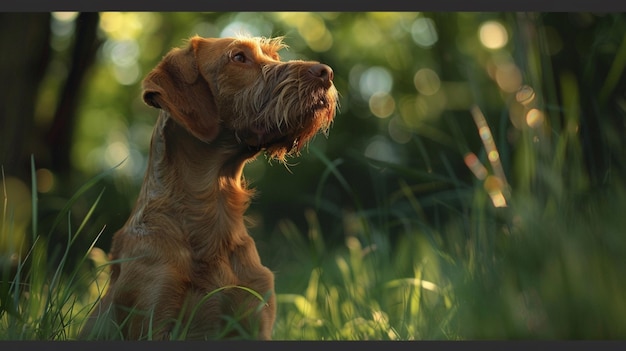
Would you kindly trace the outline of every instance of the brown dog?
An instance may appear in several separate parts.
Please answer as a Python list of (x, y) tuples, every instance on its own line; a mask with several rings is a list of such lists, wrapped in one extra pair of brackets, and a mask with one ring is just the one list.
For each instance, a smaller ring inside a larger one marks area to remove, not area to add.
[(193, 37), (185, 48), (171, 50), (143, 82), (143, 99), (148, 105), (161, 109), (152, 137), (148, 167), (136, 205), (128, 221), (114, 236), (111, 251), (111, 278), (108, 290), (82, 328), (80, 339), (122, 338), (127, 339), (162, 339), (175, 338), (204, 339), (221, 337), (229, 322), (238, 321), (246, 337), (270, 339), (275, 315), (274, 279), (271, 271), (262, 265), (253, 240), (248, 234), (243, 221), (252, 191), (246, 189), (242, 174), (245, 163), (264, 151), (273, 158), (284, 160), (287, 155), (296, 153), (319, 131), (327, 131), (335, 115), (337, 100), (332, 68), (318, 62), (300, 61), (281, 62), (277, 52), (285, 46), (280, 38), (271, 39), (246, 37), (213, 39)]

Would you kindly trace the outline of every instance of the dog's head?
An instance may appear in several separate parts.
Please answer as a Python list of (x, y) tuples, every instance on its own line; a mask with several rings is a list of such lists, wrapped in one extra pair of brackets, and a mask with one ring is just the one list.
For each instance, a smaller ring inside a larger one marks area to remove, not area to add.
[(272, 157), (283, 159), (287, 154), (298, 151), (319, 131), (326, 132), (335, 116), (338, 94), (333, 84), (333, 71), (329, 66), (313, 61), (281, 61), (277, 51), (285, 47), (280, 37), (271, 39), (255, 37), (227, 38), (202, 38), (197, 36), (190, 39), (187, 47), (172, 49), (148, 75), (143, 82), (143, 98), (147, 104), (165, 110), (179, 123), (197, 138), (209, 143), (225, 133), (231, 136), (233, 141), (253, 149), (264, 150)]

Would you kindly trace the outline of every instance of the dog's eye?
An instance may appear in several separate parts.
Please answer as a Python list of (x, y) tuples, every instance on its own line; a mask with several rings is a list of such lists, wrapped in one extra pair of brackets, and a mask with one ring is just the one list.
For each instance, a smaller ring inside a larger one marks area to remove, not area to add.
[(231, 59), (235, 62), (245, 63), (247, 60), (244, 54), (245, 53), (240, 52), (235, 54), (234, 54)]

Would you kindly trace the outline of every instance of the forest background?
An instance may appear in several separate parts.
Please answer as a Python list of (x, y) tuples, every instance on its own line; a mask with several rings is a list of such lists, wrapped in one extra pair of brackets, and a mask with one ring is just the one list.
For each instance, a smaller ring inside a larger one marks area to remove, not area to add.
[(404, 12), (317, 13), (309, 12), (167, 13), (136, 12), (71, 13), (0, 13), (0, 45), (6, 49), (0, 55), (0, 156), (3, 196), (0, 254), (2, 272), (0, 322), (4, 339), (71, 339), (101, 290), (93, 290), (94, 275), (115, 231), (123, 225), (133, 205), (145, 170), (147, 151), (157, 112), (141, 102), (140, 81), (170, 48), (181, 46), (189, 36), (222, 37), (244, 32), (261, 36), (284, 36), (289, 48), (280, 53), (283, 58), (317, 60), (333, 67), (341, 105), (328, 137), (319, 136), (286, 166), (261, 156), (246, 167), (245, 176), (258, 193), (247, 214), (255, 223), (250, 229), (265, 264), (276, 272), (279, 313), (274, 336), (279, 339), (350, 339), (625, 338), (626, 247), (625, 136), (626, 98), (626, 17), (621, 13), (432, 13)]

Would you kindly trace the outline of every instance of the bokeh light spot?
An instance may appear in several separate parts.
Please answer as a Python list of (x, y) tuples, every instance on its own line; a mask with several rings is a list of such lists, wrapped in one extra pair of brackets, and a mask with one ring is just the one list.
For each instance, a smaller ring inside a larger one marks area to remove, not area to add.
[(525, 85), (520, 88), (516, 94), (516, 101), (525, 106), (529, 106), (535, 99), (536, 95), (534, 89), (527, 85)]
[[(121, 141), (115, 141), (109, 144), (108, 144), (105, 150), (104, 156), (107, 163), (110, 167), (112, 167), (118, 164), (128, 157), (129, 153), (129, 149), (127, 144)], [(123, 165), (120, 167), (124, 167)]]
[(491, 140), (492, 136), (490, 129), (488, 126), (483, 126), (479, 128), (479, 134), (480, 136), (483, 141), (487, 141)]
[(493, 150), (488, 153), (488, 157), (491, 163), (492, 162), (497, 162), (499, 159), (499, 153), (497, 151)]
[(438, 36), (434, 21), (432, 19), (423, 17), (415, 20), (411, 28), (411, 33), (413, 41), (418, 45), (424, 48), (429, 48), (433, 46), (438, 40)]
[(326, 27), (324, 20), (320, 16), (313, 14), (304, 14), (298, 24), (298, 32), (305, 40), (311, 49), (319, 52), (328, 50), (332, 45), (332, 36)]
[(498, 177), (490, 175), (485, 180), (483, 185), (485, 190), (486, 190), (490, 197), (494, 206), (497, 207), (507, 207), (506, 200), (503, 192), (505, 183)]
[(479, 31), (479, 37), (482, 45), (489, 49), (499, 49), (503, 47), (507, 44), (508, 40), (508, 34), (506, 29), (503, 25), (496, 21), (487, 21), (480, 26)]
[(464, 156), (464, 161), (467, 166), (472, 172), (476, 177), (477, 179), (481, 180), (485, 179), (488, 174), (487, 170), (474, 153), (470, 152)]
[(62, 12), (52, 12), (51, 14), (54, 19), (57, 20), (65, 22), (69, 22), (74, 20), (78, 16), (78, 12), (60, 11)]
[(381, 137), (374, 137), (372, 141), (368, 144), (364, 152), (365, 156), (372, 159), (393, 163), (397, 163), (398, 161), (397, 157), (394, 152), (393, 145), (388, 139)]
[(390, 93), (393, 83), (393, 79), (389, 71), (385, 68), (376, 66), (369, 68), (362, 73), (359, 82), (359, 89), (364, 100), (368, 101), (371, 96), (376, 93)]
[(220, 33), (220, 37), (234, 37), (244, 35), (248, 35), (257, 36), (261, 35), (257, 27), (251, 24), (238, 21), (230, 22), (227, 26), (226, 25)]
[(396, 116), (392, 118), (389, 122), (388, 127), (388, 133), (392, 140), (397, 143), (401, 144), (405, 144), (411, 140), (412, 134), (409, 129), (402, 120), (401, 118)]
[(414, 77), (414, 84), (416, 88), (421, 94), (429, 96), (434, 94), (439, 90), (441, 86), (441, 82), (438, 74), (434, 71), (428, 68), (424, 68), (417, 71)]
[(74, 30), (74, 22), (79, 13), (75, 12), (53, 12), (52, 15), (51, 30), (56, 36), (67, 37), (71, 36)]
[(115, 65), (122, 66), (130, 66), (136, 63), (138, 59), (140, 54), (139, 50), (139, 46), (135, 40), (121, 40), (119, 41), (112, 41), (110, 44), (110, 58)]
[(542, 125), (544, 120), (544, 117), (543, 112), (538, 109), (533, 108), (529, 110), (526, 114), (526, 122), (530, 128), (536, 128)]
[(41, 168), (36, 171), (37, 187), (38, 192), (42, 193), (46, 193), (53, 189), (55, 182), (54, 175), (49, 169)]
[(140, 18), (141, 14), (140, 13), (128, 12), (124, 13), (120, 12), (103, 12), (100, 16), (100, 28), (107, 34), (109, 38), (116, 40), (135, 39), (140, 35), (143, 30), (143, 23)]
[(129, 66), (114, 66), (114, 71), (113, 71), (115, 79), (122, 85), (131, 85), (137, 82), (141, 77), (141, 71), (138, 64), (134, 64)]
[(522, 84), (522, 76), (521, 72), (517, 66), (513, 63), (504, 63), (499, 65), (498, 64), (495, 74), (495, 78), (498, 85), (504, 92), (511, 93), (517, 92)]
[(369, 100), (369, 106), (371, 111), (376, 117), (383, 118), (389, 117), (393, 113), (395, 109), (395, 101), (393, 97), (389, 94), (384, 92), (377, 92), (372, 95)]

